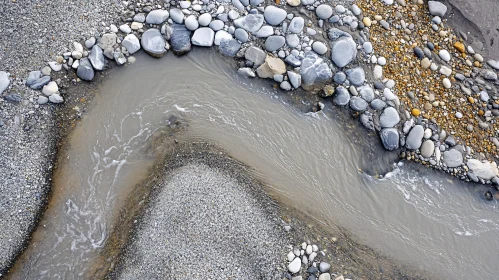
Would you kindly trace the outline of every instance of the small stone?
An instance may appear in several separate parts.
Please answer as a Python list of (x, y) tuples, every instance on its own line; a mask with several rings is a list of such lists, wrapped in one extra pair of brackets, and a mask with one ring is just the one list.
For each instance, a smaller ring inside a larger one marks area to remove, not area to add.
[(197, 29), (194, 33), (191, 39), (193, 45), (195, 45), (205, 47), (210, 47), (212, 46), (214, 42), (215, 32), (210, 28), (206, 27), (202, 27), (202, 28)]
[(393, 128), (385, 128), (387, 129), (382, 129), (380, 133), (380, 137), (383, 145), (385, 149), (391, 151), (395, 150), (399, 148), (399, 133), (397, 129)]
[(355, 96), (354, 96), (352, 97), (351, 97), (349, 102), (350, 108), (356, 111), (360, 112), (366, 110), (367, 106), (368, 108), (368, 103), (363, 99), (359, 97)]
[(315, 41), (312, 46), (312, 49), (317, 53), (320, 55), (322, 55), (326, 53), (327, 51), (327, 47), (324, 43), (317, 41)]
[(452, 150), (446, 151), (444, 152), (443, 156), (443, 160), (446, 166), (452, 168), (458, 167), (462, 165), (463, 161), (463, 158), (462, 153), (455, 149), (450, 149)]
[(264, 17), (267, 23), (274, 26), (278, 25), (286, 18), (287, 14), (287, 13), (284, 9), (278, 8), (274, 6), (267, 6), (265, 9), (264, 13)]
[(296, 273), (300, 271), (301, 267), (301, 263), (300, 258), (296, 257), (288, 266), (288, 271), (291, 273)]
[(411, 113), (412, 115), (417, 117), (418, 116), (419, 116), (421, 112), (420, 111), (419, 109), (415, 108), (414, 107), (411, 111)]
[(238, 73), (242, 74), (244, 76), (253, 78), (256, 77), (256, 76), (252, 69), (247, 67), (245, 68), (240, 68), (238, 69)]
[(439, 57), (443, 60), (447, 62), (449, 62), (451, 58), (451, 57), (448, 51), (446, 50), (440, 50), (439, 53)]
[(58, 94), (53, 94), (49, 96), (48, 99), (51, 103), (58, 104), (64, 102), (64, 99)]
[(189, 15), (185, 20), (185, 24), (186, 28), (192, 31), (198, 29), (199, 25), (199, 24), (197, 20), (196, 16), (192, 15)]
[(459, 42), (455, 42), (453, 46), (461, 53), (465, 53), (465, 47), (463, 43)]
[(334, 92), (333, 103), (338, 106), (344, 106), (348, 104), (350, 100), (350, 94), (349, 94), (347, 89), (342, 86), (338, 86)]
[(428, 158), (432, 156), (435, 149), (435, 145), (433, 141), (431, 140), (426, 140), (422, 145), (420, 149), (422, 157)]
[(319, 271), (322, 273), (328, 272), (330, 268), (331, 267), (329, 263), (325, 262), (321, 262), (319, 265)]
[(265, 49), (270, 52), (276, 51), (277, 50), (284, 46), (284, 45), (286, 41), (284, 37), (283, 36), (279, 36), (275, 35), (267, 38), (265, 42)]
[(408, 135), (406, 139), (406, 147), (411, 150), (415, 150), (420, 148), (422, 141), (424, 134), (424, 128), (420, 125), (415, 125), (411, 130)]
[(89, 60), (88, 58), (82, 58), (79, 63), (79, 64), (77, 68), (77, 76), (81, 79), (86, 81), (90, 81), (93, 80), (95, 73), (90, 61)]
[(52, 81), (43, 87), (42, 92), (44, 95), (49, 96), (53, 94), (59, 93), (58, 92), (58, 86), (56, 82)]
[(332, 16), (333, 12), (332, 7), (326, 4), (321, 4), (323, 5), (319, 5), (316, 9), (316, 14), (319, 18), (324, 20), (329, 18)]
[(289, 32), (297, 34), (302, 32), (302, 31), (304, 27), (304, 19), (301, 17), (294, 17), (291, 21), (288, 28)]
[(442, 82), (442, 83), (444, 87), (444, 88), (448, 89), (451, 88), (451, 83), (449, 79), (448, 78), (444, 78)]
[(443, 17), (445, 14), (447, 10), (447, 7), (443, 3), (436, 1), (428, 1), (428, 3), (429, 11), (431, 15), (436, 16)]
[(336, 66), (340, 67), (344, 67), (349, 64), (352, 60), (356, 58), (357, 52), (356, 44), (351, 37), (342, 37), (337, 40), (333, 42), (331, 49), (331, 59), (335, 64)]
[(248, 14), (248, 15), (237, 19), (233, 22), (235, 27), (242, 28), (247, 31), (250, 32), (255, 32), (259, 30), (263, 24), (264, 20), (264, 16), (260, 14)]
[(205, 14), (200, 15), (198, 19), (199, 25), (204, 26), (208, 26), (212, 20), (212, 18), (211, 14), (207, 13), (203, 13)]

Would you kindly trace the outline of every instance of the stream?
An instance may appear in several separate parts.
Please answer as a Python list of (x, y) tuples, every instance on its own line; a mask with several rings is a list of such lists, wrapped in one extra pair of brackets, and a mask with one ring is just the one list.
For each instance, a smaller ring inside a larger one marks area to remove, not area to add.
[(361, 171), (365, 169), (379, 170), (389, 162), (381, 150), (368, 157), (361, 141), (380, 141), (373, 138), (363, 139), (355, 134), (363, 128), (353, 120), (342, 122), (335, 116), (346, 114), (326, 100), (325, 112), (305, 114), (292, 105), (266, 81), (241, 77), (225, 59), (212, 50), (196, 49), (180, 59), (170, 53), (159, 61), (140, 53), (135, 64), (111, 70), (94, 101), (94, 106), (69, 137), (64, 160), (56, 172), (52, 200), (30, 244), (8, 277), (12, 279), (83, 279), (112, 230), (114, 220), (133, 186), (145, 178), (152, 161), (141, 151), (154, 132), (163, 127), (170, 116), (175, 115), (189, 122), (186, 138), (206, 140), (215, 143), (235, 158), (255, 170), (255, 175), (270, 186), (270, 192), (286, 203), (309, 215), (322, 225), (336, 224), (350, 231), (359, 241), (400, 262), (445, 279), (494, 279), (499, 272), (496, 261), (499, 257), (499, 215), (497, 202), (484, 201), (481, 196), (485, 190), (415, 164), (401, 163), (382, 180)]

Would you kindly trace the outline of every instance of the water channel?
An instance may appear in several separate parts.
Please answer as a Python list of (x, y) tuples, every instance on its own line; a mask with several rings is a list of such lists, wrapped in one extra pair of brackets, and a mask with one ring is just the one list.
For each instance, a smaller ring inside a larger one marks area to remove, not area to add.
[(190, 122), (186, 137), (213, 142), (237, 159), (255, 170), (257, 176), (271, 186), (270, 192), (325, 225), (336, 224), (347, 229), (363, 243), (401, 262), (447, 279), (494, 279), (499, 271), (496, 262), (499, 256), (499, 215), (497, 203), (482, 200), (480, 188), (413, 164), (401, 163), (382, 180), (362, 170), (382, 170), (394, 157), (376, 150), (368, 155), (362, 141), (378, 142), (377, 138), (364, 138), (357, 136), (365, 133), (355, 121), (335, 116), (346, 114), (326, 101), (326, 111), (307, 115), (289, 102), (287, 98), (272, 88), (269, 82), (239, 76), (227, 60), (211, 50), (196, 49), (188, 55), (178, 59), (171, 53), (159, 60), (140, 54), (135, 64), (112, 70), (102, 85), (93, 107), (69, 137), (63, 164), (58, 169), (54, 184), (54, 196), (33, 240), (9, 277), (13, 279), (84, 279), (90, 265), (107, 239), (124, 199), (134, 185), (144, 178), (152, 162), (141, 150), (150, 138), (173, 114)]

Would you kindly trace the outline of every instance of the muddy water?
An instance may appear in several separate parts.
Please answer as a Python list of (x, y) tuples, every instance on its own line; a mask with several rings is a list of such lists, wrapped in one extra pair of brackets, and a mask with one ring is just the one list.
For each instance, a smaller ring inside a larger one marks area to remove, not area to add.
[(499, 215), (497, 202), (485, 202), (480, 197), (483, 190), (417, 166), (401, 164), (383, 179), (377, 179), (361, 171), (375, 168), (362, 162), (384, 162), (367, 157), (366, 151), (357, 144), (360, 140), (344, 124), (337, 121), (338, 109), (329, 107), (325, 113), (305, 114), (286, 103), (287, 98), (281, 97), (266, 82), (239, 77), (226, 61), (211, 51), (199, 49), (180, 59), (170, 54), (159, 61), (140, 54), (135, 65), (113, 70), (95, 100), (95, 106), (70, 137), (64, 161), (57, 173), (55, 195), (32, 243), (10, 276), (14, 279), (82, 279), (105, 242), (112, 227), (112, 222), (125, 196), (135, 184), (145, 177), (151, 161), (144, 149), (153, 133), (164, 126), (172, 114), (189, 121), (188, 138), (213, 141), (237, 159), (255, 169), (256, 175), (269, 184), (273, 193), (286, 203), (291, 204), (325, 225), (335, 223), (351, 231), (360, 241), (405, 264), (447, 279), (475, 278), (494, 279), (499, 272), (496, 261), (499, 256)]

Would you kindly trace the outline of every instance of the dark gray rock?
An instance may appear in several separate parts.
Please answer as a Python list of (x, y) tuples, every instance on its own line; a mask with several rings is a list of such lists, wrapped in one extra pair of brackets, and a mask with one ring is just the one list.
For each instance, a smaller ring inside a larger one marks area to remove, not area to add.
[(26, 84), (27, 86), (31, 86), (36, 80), (40, 79), (42, 75), (41, 71), (31, 71), (28, 76), (27, 81), (26, 79)]
[(87, 81), (92, 81), (94, 77), (95, 73), (93, 68), (88, 58), (82, 58), (77, 69), (77, 76), (81, 79)]
[(219, 48), (220, 53), (232, 57), (234, 57), (240, 49), (241, 45), (237, 40), (233, 39), (229, 40), (225, 40), (221, 41)]
[(44, 76), (34, 81), (30, 86), (31, 89), (35, 89), (36, 90), (40, 89), (45, 85), (49, 83), (51, 79), (50, 76)]
[(179, 56), (183, 55), (187, 53), (191, 50), (192, 47), (190, 38), (191, 32), (191, 31), (186, 28), (185, 25), (175, 24), (172, 27), (172, 33), (170, 39), (170, 43), (172, 52), (176, 55)]
[(249, 32), (255, 32), (259, 30), (263, 24), (264, 20), (264, 16), (260, 14), (247, 14), (249, 15), (234, 20), (234, 26), (241, 28)]
[(380, 133), (380, 137), (383, 145), (385, 149), (390, 151), (397, 150), (399, 147), (399, 133), (397, 129), (393, 128), (385, 128), (387, 129), (382, 129)]
[(332, 72), (328, 65), (313, 51), (309, 51), (304, 54), (304, 58), (301, 65), (300, 69), (300, 73), (302, 77), (302, 87), (306, 90), (312, 91), (316, 91), (321, 89), (327, 84), (331, 82), (332, 76)]
[(18, 94), (16, 94), (12, 93), (12, 94), (5, 95), (4, 98), (7, 101), (14, 103), (18, 103), (22, 101), (22, 97)]

